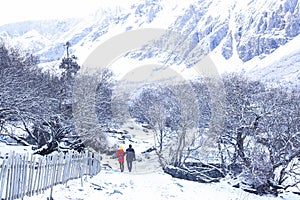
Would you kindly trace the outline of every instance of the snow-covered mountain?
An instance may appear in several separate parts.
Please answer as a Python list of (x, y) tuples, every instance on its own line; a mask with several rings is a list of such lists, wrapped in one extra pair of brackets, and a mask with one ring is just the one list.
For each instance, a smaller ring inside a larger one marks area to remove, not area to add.
[(40, 57), (42, 62), (59, 61), (66, 51), (64, 45), (68, 40), (72, 45), (71, 51), (83, 61), (93, 48), (114, 35), (123, 32), (140, 28), (162, 28), (177, 32), (190, 38), (195, 44), (186, 49), (187, 54), (204, 41), (208, 41), (208, 51), (212, 59), (220, 70), (235, 69), (245, 69), (248, 74), (267, 81), (286, 82), (291, 82), (296, 85), (300, 85), (300, 72), (298, 55), (300, 54), (299, 44), (300, 22), (300, 2), (296, 0), (247, 0), (243, 1), (233, 0), (224, 1), (220, 0), (188, 0), (184, 1), (160, 0), (146, 0), (126, 7), (116, 6), (106, 10), (101, 9), (84, 19), (74, 19), (43, 21), (31, 21), (5, 25), (0, 27), (0, 37), (7, 41), (31, 50)]

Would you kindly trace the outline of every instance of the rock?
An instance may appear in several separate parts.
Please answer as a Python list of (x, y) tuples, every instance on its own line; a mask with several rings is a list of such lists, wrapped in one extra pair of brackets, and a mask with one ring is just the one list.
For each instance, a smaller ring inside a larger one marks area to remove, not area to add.
[(140, 153), (144, 154), (145, 153), (149, 153), (156, 150), (156, 148), (154, 147), (150, 147), (152, 148), (149, 148), (146, 150)]
[(148, 133), (149, 132), (147, 128), (146, 130), (144, 127), (143, 132)]
[(122, 139), (129, 139), (129, 140), (133, 137), (129, 134), (124, 134), (120, 137), (122, 137)]
[(151, 129), (151, 126), (147, 124), (142, 124), (142, 127), (147, 129)]
[(185, 166), (183, 167), (166, 166), (164, 169), (164, 172), (171, 175), (172, 177), (189, 180), (204, 183), (219, 182), (220, 179), (224, 177), (224, 175), (219, 167), (219, 165), (215, 165), (211, 164), (212, 165), (208, 165), (201, 163), (185, 163)]

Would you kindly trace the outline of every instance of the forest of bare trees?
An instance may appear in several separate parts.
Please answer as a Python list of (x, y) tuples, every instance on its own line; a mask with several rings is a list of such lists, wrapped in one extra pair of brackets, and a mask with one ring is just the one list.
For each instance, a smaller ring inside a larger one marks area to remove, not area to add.
[[(245, 190), (260, 194), (270, 193), (277, 195), (279, 190), (283, 190), (300, 183), (299, 171), (300, 147), (299, 129), (300, 119), (300, 110), (299, 106), (300, 98), (299, 91), (294, 89), (278, 87), (268, 87), (260, 81), (252, 81), (240, 74), (223, 74), (223, 81), (226, 94), (226, 101), (221, 105), (225, 111), (224, 124), (210, 124), (212, 107), (211, 98), (206, 82), (211, 80), (194, 80), (189, 83), (181, 83), (165, 88), (158, 87), (146, 88), (139, 96), (132, 99), (131, 108), (132, 116), (143, 122), (150, 125), (156, 137), (157, 153), (163, 167), (175, 166), (185, 170), (189, 161), (196, 160), (205, 164), (213, 163), (218, 165), (223, 177), (227, 175), (237, 178), (243, 183)], [(214, 156), (207, 159), (203, 153), (205, 141), (210, 138), (209, 129), (214, 126), (221, 130), (217, 137), (213, 139), (209, 150), (205, 149), (206, 154), (213, 153)], [(174, 176), (179, 176), (173, 173), (183, 173), (178, 170), (172, 172)], [(196, 94), (197, 98), (196, 103), (191, 96)], [(190, 84), (194, 90), (187, 90)], [(199, 177), (208, 176), (204, 174), (199, 173)], [(216, 180), (213, 176), (207, 182)], [(196, 174), (191, 169), (190, 174)]]
[[(208, 81), (213, 85), (214, 80), (197, 79), (165, 86), (152, 84), (141, 88), (135, 96), (124, 98), (125, 94), (113, 95), (116, 80), (113, 73), (107, 69), (103, 71), (96, 77), (89, 75), (76, 77), (80, 67), (76, 61), (76, 57), (68, 55), (63, 58), (59, 67), (63, 70), (62, 74), (56, 75), (41, 70), (38, 66), (38, 58), (27, 52), (1, 43), (0, 49), (0, 137), (8, 137), (23, 145), (32, 145), (36, 152), (42, 155), (48, 154), (54, 151), (62, 151), (66, 149), (75, 149), (80, 151), (84, 146), (88, 146), (98, 151), (102, 151), (108, 148), (105, 131), (126, 121), (126, 117), (134, 118), (137, 123), (147, 124), (153, 133), (156, 153), (164, 170), (170, 166), (185, 169), (189, 174), (188, 162), (198, 162), (218, 168), (218, 172), (223, 177), (227, 175), (240, 180), (238, 187), (248, 187), (246, 190), (261, 194), (274, 194), (300, 183), (300, 128), (300, 110), (299, 106), (300, 98), (299, 90), (295, 89), (267, 85), (259, 81), (253, 81), (243, 75), (233, 73), (223, 74), (222, 78), (226, 95), (226, 101), (217, 106), (225, 111), (221, 113), (213, 113), (215, 103), (207, 85)], [(10, 131), (9, 126), (23, 130), (26, 134), (22, 136)], [(224, 120), (224, 125), (212, 120), (214, 114), (219, 114)], [(95, 93), (91, 92), (87, 89), (92, 84), (97, 85)], [(74, 94), (74, 88), (80, 83), (83, 88), (77, 88)], [(74, 119), (74, 115), (81, 116), (80, 120)], [(211, 135), (212, 130), (218, 130), (217, 134)], [(122, 115), (129, 110), (130, 116)], [(117, 101), (118, 107), (112, 103)], [(210, 153), (214, 156), (206, 157)], [(119, 99), (112, 99), (123, 96)]]
[[(73, 126), (71, 122), (71, 106), (68, 102), (71, 97), (69, 96), (71, 88), (70, 88), (72, 80), (71, 71), (80, 69), (74, 60), (70, 58), (66, 58), (62, 60), (61, 67), (66, 66), (70, 66), (60, 77), (49, 72), (44, 72), (38, 66), (38, 58), (31, 54), (21, 49), (10, 47), (2, 42), (0, 49), (0, 57), (1, 61), (0, 65), (1, 69), (0, 74), (1, 95), (0, 106), (0, 116), (1, 122), (0, 133), (15, 140), (18, 143), (25, 145), (32, 145), (38, 154), (47, 154), (60, 148), (79, 148), (81, 145), (77, 136), (73, 131)], [(10, 127), (14, 127), (28, 133), (23, 136), (17, 135), (7, 129)]]

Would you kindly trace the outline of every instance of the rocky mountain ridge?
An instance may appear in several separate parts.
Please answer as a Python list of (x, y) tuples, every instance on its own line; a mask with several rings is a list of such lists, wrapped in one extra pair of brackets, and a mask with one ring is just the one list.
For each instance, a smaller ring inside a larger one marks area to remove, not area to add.
[[(231, 66), (234, 65), (244, 65), (256, 61), (252, 66), (256, 65), (272, 54), (281, 47), (293, 42), (300, 32), (300, 2), (297, 0), (268, 0), (264, 1), (252, 0), (243, 1), (231, 0), (227, 1), (193, 0), (183, 1), (157, 0), (146, 0), (140, 3), (135, 3), (126, 9), (120, 6), (104, 10), (99, 9), (96, 13), (91, 14), (90, 18), (82, 19), (74, 19), (24, 22), (0, 26), (0, 38), (15, 45), (19, 45), (27, 49), (31, 49), (36, 55), (40, 56), (42, 64), (59, 60), (64, 56), (65, 50), (64, 44), (68, 40), (72, 45), (71, 52), (84, 59), (93, 48), (113, 35), (127, 31), (142, 28), (162, 28), (177, 32), (190, 39), (195, 43), (185, 50), (188, 53), (193, 51), (196, 46), (205, 42), (208, 44), (208, 52), (213, 53), (212, 55), (223, 61), (217, 65)], [(296, 68), (296, 79), (299, 83), (300, 71)]]

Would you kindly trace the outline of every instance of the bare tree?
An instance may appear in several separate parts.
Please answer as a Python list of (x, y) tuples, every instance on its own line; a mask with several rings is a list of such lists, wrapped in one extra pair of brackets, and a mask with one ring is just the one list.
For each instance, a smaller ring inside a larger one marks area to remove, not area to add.
[(174, 99), (171, 95), (171, 91), (167, 88), (164, 88), (160, 86), (151, 85), (142, 87), (139, 92), (129, 103), (130, 107), (131, 116), (139, 121), (137, 122), (146, 123), (150, 127), (153, 132), (154, 140), (155, 145), (157, 154), (161, 165), (164, 166), (167, 164), (167, 155), (165, 154), (168, 149), (168, 145), (172, 144), (171, 143), (170, 136), (170, 129), (175, 128), (174, 117), (175, 112)]
[(107, 129), (112, 127), (120, 121), (114, 119), (116, 118), (114, 117), (112, 107), (113, 99), (112, 95), (114, 84), (114, 74), (109, 69), (104, 69), (95, 75), (87, 73), (80, 74), (76, 79), (73, 98), (74, 103), (73, 110), (74, 118), (77, 132), (78, 132), (85, 144), (97, 150), (105, 150), (108, 148), (107, 143), (107, 138), (106, 133)]
[(220, 139), (220, 150), (223, 156), (222, 161), (228, 170), (233, 170), (234, 173), (238, 172), (245, 182), (255, 189), (255, 193), (262, 194), (269, 193), (277, 195), (279, 189), (285, 189), (300, 182), (296, 171), (298, 163), (298, 159), (300, 151), (299, 134), (299, 103), (299, 92), (278, 88), (268, 89), (262, 84), (256, 81), (250, 81), (237, 74), (231, 75), (224, 78), (227, 94), (227, 110), (226, 121), (223, 133)]
[(170, 148), (170, 164), (175, 166), (182, 165), (191, 154), (192, 153), (197, 150), (202, 146), (198, 137), (202, 137), (199, 134), (200, 129), (199, 128), (199, 107), (198, 98), (195, 93), (195, 90), (187, 83), (179, 83), (172, 86), (172, 91), (176, 99), (176, 103), (178, 107), (178, 113), (179, 118), (178, 123), (178, 127), (173, 133), (173, 144)]
[[(47, 151), (51, 152), (59, 147), (59, 143), (73, 142), (76, 139), (72, 138), (67, 141), (66, 140), (71, 134), (73, 138), (74, 133), (71, 129), (72, 125), (69, 118), (65, 121), (65, 111), (60, 108), (60, 104), (61, 102), (59, 97), (61, 89), (65, 86), (60, 78), (46, 72), (43, 72), (37, 65), (38, 59), (32, 55), (19, 49), (6, 47), (4, 44), (0, 48), (0, 62), (1, 60), (0, 71), (0, 114), (2, 129), (3, 130), (7, 124), (23, 130), (27, 135), (22, 137), (11, 132), (5, 132), (8, 136), (25, 145), (32, 145), (36, 148), (40, 148), (44, 145), (52, 146)], [(60, 119), (58, 123), (60, 128), (56, 128), (59, 126), (52, 126), (54, 116)], [(56, 144), (54, 149), (52, 144)]]
[(267, 91), (261, 94), (259, 100), (258, 109), (267, 114), (262, 115), (257, 125), (257, 129), (253, 138), (255, 142), (255, 146), (261, 146), (260, 151), (256, 148), (248, 148), (254, 152), (255, 152), (257, 156), (264, 157), (265, 162), (259, 164), (258, 158), (252, 156), (252, 166), (253, 166), (263, 173), (264, 176), (257, 176), (253, 175), (253, 177), (259, 178), (259, 181), (255, 184), (259, 187), (264, 186), (262, 193), (269, 192), (270, 188), (276, 193), (278, 189), (286, 189), (299, 183), (300, 183), (300, 178), (297, 171), (298, 162), (298, 158), (300, 155), (300, 148), (299, 105), (300, 96), (298, 92), (294, 90), (292, 91), (280, 88), (276, 88)]

